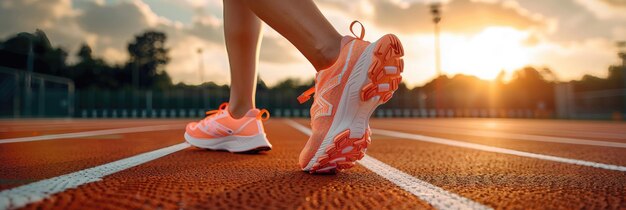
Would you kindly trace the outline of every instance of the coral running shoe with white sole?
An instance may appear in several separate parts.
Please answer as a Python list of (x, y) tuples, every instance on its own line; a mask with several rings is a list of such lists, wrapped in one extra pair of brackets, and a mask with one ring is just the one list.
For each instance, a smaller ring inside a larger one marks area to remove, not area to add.
[[(332, 66), (317, 73), (314, 86), (297, 98), (302, 103), (310, 99), (311, 95), (315, 92), (313, 105), (310, 109), (312, 134), (299, 156), (299, 164), (303, 171), (307, 171), (311, 173), (335, 173), (340, 170), (353, 167), (356, 161), (364, 157), (367, 147), (371, 142), (369, 124), (369, 119), (376, 107), (388, 101), (397, 89), (402, 77), (399, 75), (403, 70), (403, 49), (399, 40), (395, 35), (389, 34), (383, 36), (375, 42), (371, 43), (363, 40), (364, 28), (357, 20), (350, 25), (350, 29), (356, 38), (344, 37), (338, 59)], [(352, 29), (356, 22), (361, 26), (361, 34), (358, 38)]]
[(187, 142), (196, 147), (214, 150), (224, 150), (237, 153), (252, 153), (271, 150), (272, 146), (267, 139), (262, 122), (269, 118), (269, 112), (266, 110), (252, 109), (248, 111), (244, 117), (238, 119), (234, 119), (229, 112), (227, 103), (223, 103), (218, 110), (214, 110), (207, 112), (207, 116), (199, 122), (194, 122), (187, 124), (184, 136)]

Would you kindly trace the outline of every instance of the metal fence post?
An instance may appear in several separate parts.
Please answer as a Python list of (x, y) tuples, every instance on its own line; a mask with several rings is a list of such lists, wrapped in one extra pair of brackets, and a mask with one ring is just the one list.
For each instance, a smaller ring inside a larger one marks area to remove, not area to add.
[(151, 111), (153, 106), (152, 105), (152, 90), (148, 90), (147, 92), (146, 90), (146, 109), (150, 111)]
[(75, 86), (73, 82), (70, 82), (68, 85), (68, 114), (70, 118), (74, 117), (74, 113), (76, 108), (75, 105), (76, 105), (75, 100)]
[(45, 87), (45, 82), (43, 78), (40, 78), (39, 81), (39, 88), (38, 107), (38, 116), (40, 117), (44, 117), (45, 115), (46, 100), (45, 97), (46, 92)]
[(22, 95), (20, 87), (20, 74), (16, 72), (15, 75), (15, 94), (13, 98), (13, 114), (15, 118), (20, 118), (20, 114), (21, 103), (20, 105), (21, 99), (21, 95)]
[(568, 119), (573, 117), (575, 110), (575, 103), (573, 97), (573, 85), (570, 83), (560, 83), (555, 85), (555, 108), (557, 113), (557, 117), (563, 119)]
[(31, 107), (31, 99), (32, 95), (31, 90), (31, 76), (32, 76), (30, 72), (25, 72), (24, 81), (24, 96), (25, 94), (24, 101), (24, 114), (26, 117), (30, 117), (32, 112)]

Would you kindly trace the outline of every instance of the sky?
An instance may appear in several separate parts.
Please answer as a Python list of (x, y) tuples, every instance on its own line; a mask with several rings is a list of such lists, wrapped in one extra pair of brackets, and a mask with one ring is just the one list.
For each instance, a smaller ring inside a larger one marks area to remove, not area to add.
[[(442, 69), (446, 75), (462, 74), (473, 75), (483, 79), (494, 79), (502, 69), (508, 73), (525, 66), (551, 69), (561, 81), (578, 79), (585, 74), (606, 77), (608, 67), (619, 63), (615, 41), (626, 41), (626, 0), (443, 0), (441, 29)], [(135, 36), (148, 29), (164, 31), (168, 36), (167, 46), (170, 50), (171, 61), (166, 68), (175, 83), (180, 82), (195, 84), (211, 81), (220, 84), (228, 84), (230, 76), (223, 38), (222, 0), (1, 0), (0, 5), (0, 40), (6, 39), (18, 32), (32, 32), (38, 28), (45, 31), (54, 45), (65, 49), (74, 56), (83, 42), (92, 46), (95, 55), (104, 58), (110, 65), (124, 62), (128, 57), (126, 46)], [(405, 66), (404, 81), (410, 86), (421, 86), (436, 76), (434, 57), (434, 40), (432, 18), (428, 6), (433, 0), (316, 0), (318, 7), (335, 28), (342, 34), (350, 35), (349, 24), (354, 20), (359, 20), (366, 28), (365, 39), (374, 41), (386, 33), (396, 34), (403, 43), (405, 51)], [(277, 32), (265, 25), (261, 48), (259, 70), (260, 76), (267, 84), (272, 85), (286, 78), (292, 77), (307, 80), (315, 76), (315, 70), (297, 50)], [(200, 62), (205, 65), (200, 77)], [(71, 55), (70, 62), (76, 62), (76, 57)], [(201, 47), (203, 54), (197, 54)]]

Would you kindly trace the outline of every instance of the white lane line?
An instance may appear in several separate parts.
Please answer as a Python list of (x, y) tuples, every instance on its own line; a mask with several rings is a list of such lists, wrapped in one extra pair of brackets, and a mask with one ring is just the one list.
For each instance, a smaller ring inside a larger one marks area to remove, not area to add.
[(0, 139), (0, 144), (35, 141), (39, 141), (59, 139), (74, 138), (86, 137), (91, 136), (106, 135), (127, 133), (146, 132), (152, 131), (167, 130), (172, 130), (181, 129), (185, 126), (178, 124), (176, 125), (163, 125), (149, 126), (137, 127), (125, 128), (111, 129), (90, 131), (70, 133), (45, 135), (29, 137), (12, 138), (6, 139)]
[[(92, 128), (101, 129), (109, 129), (122, 128), (132, 126), (137, 126), (137, 122), (124, 122), (110, 121), (106, 121), (107, 127), (103, 127), (102, 123), (98, 124), (98, 123), (87, 122), (77, 121), (65, 123), (51, 122), (47, 124), (37, 125), (25, 127), (18, 127), (10, 125), (4, 125), (0, 122), (0, 132), (10, 132), (45, 131), (51, 131), (70, 128), (77, 129), (94, 129)], [(161, 125), (171, 123), (171, 122), (151, 123), (144, 126), (153, 125)]]
[(102, 180), (103, 177), (156, 159), (189, 147), (190, 145), (185, 142), (175, 145), (137, 155), (102, 165), (87, 169), (51, 178), (35, 182), (7, 190), (0, 191), (0, 209), (13, 209), (22, 207), (28, 204), (40, 201), (51, 196), (56, 193), (62, 192), (68, 189), (75, 188), (81, 185)]
[[(492, 208), (453, 193), (416, 178), (378, 160), (370, 156), (366, 155), (362, 160), (361, 159), (358, 163), (401, 188), (410, 193), (427, 202), (438, 209), (492, 209)], [(287, 119), (286, 123), (292, 127), (300, 131), (305, 134), (310, 136), (312, 132), (310, 129), (292, 120)]]
[(474, 149), (484, 151), (513, 155), (538, 159), (557, 162), (598, 168), (610, 170), (626, 172), (626, 167), (624, 166), (614, 165), (594, 162), (547, 155), (539, 154), (508, 149), (491, 146), (460, 141), (448, 139), (427, 136), (380, 129), (372, 129), (374, 133), (382, 135), (406, 139), (415, 140), (446, 145)]
[[(476, 130), (485, 130), (498, 131), (507, 133), (509, 132), (527, 134), (531, 134), (543, 136), (555, 136), (576, 138), (580, 139), (593, 138), (601, 138), (621, 140), (626, 139), (626, 131), (625, 127), (615, 126), (605, 129), (609, 124), (603, 124), (586, 125), (582, 126), (583, 129), (575, 124), (566, 123), (568, 122), (554, 125), (558, 122), (542, 122), (522, 123), (521, 121), (517, 123), (508, 123), (492, 119), (468, 119), (463, 121), (471, 121), (471, 123), (446, 123), (440, 122), (438, 123), (432, 120), (421, 120), (408, 122), (407, 120), (396, 120), (392, 123), (401, 123), (413, 126), (425, 127), (454, 128)], [(604, 131), (599, 130), (594, 128), (603, 128)], [(536, 121), (534, 120), (523, 120), (526, 121)]]
[(525, 134), (513, 133), (497, 131), (481, 131), (473, 129), (453, 128), (447, 128), (436, 126), (416, 126), (415, 130), (438, 133), (451, 134), (467, 135), (472, 136), (483, 137), (496, 138), (511, 139), (531, 141), (546, 142), (569, 144), (585, 145), (600, 146), (622, 148), (626, 148), (626, 143), (603, 141), (581, 139), (538, 135)]

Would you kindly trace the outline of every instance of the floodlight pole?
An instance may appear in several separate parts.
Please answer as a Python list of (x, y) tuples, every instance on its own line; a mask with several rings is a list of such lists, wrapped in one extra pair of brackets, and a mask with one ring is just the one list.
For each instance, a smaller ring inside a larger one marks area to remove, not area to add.
[(202, 48), (198, 48), (197, 52), (199, 55), (199, 68), (198, 70), (200, 82), (201, 85), (204, 81), (204, 63), (203, 54), (203, 50)]
[(432, 20), (434, 24), (435, 54), (435, 66), (437, 74), (435, 81), (435, 108), (438, 116), (439, 115), (438, 111), (442, 108), (443, 104), (443, 94), (441, 90), (441, 81), (440, 77), (442, 76), (441, 61), (440, 38), (440, 31), (439, 24), (441, 20), (441, 4), (437, 2), (430, 5), (430, 11), (433, 16)]
[(623, 84), (624, 85), (622, 97), (623, 99), (623, 107), (622, 114), (626, 116), (626, 41), (619, 41), (621, 42), (617, 42), (618, 51), (618, 55), (622, 60), (621, 70), (622, 74)]
[(441, 67), (441, 63), (440, 42), (440, 30), (439, 23), (441, 20), (441, 12), (440, 7), (442, 6), (438, 3), (435, 3), (431, 4), (431, 13), (433, 16), (434, 29), (435, 41), (435, 61), (437, 76), (441, 76), (442, 72)]
[(617, 54), (618, 57), (622, 59), (622, 68), (626, 68), (626, 41), (621, 41), (623, 42), (617, 42), (617, 46), (619, 51)]

